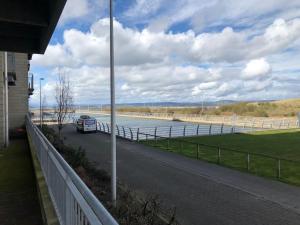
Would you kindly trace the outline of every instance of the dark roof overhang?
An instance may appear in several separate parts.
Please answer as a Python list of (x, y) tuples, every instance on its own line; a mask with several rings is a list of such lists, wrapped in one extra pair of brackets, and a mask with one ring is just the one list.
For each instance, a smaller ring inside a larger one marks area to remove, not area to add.
[(40, 54), (44, 53), (56, 26), (67, 0), (0, 0), (0, 51), (6, 51), (27, 53), (31, 54), (35, 53)]

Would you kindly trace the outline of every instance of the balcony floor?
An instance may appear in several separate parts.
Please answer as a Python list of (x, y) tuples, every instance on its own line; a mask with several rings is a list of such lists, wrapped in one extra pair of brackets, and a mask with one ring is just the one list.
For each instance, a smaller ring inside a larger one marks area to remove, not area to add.
[(42, 224), (42, 218), (36, 187), (36, 183), (27, 139), (26, 137), (12, 140), (8, 149), (0, 150), (0, 225), (16, 225), (20, 224), (25, 225), (38, 225)]

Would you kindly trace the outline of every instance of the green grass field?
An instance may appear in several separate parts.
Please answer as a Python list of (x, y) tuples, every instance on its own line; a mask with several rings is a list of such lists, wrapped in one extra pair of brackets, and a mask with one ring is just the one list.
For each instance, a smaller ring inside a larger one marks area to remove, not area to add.
[(235, 134), (211, 136), (190, 137), (158, 140), (143, 141), (145, 144), (158, 147), (161, 149), (181, 154), (189, 157), (196, 158), (240, 170), (252, 173), (261, 176), (269, 177), (275, 179), (279, 179), (284, 182), (300, 185), (300, 129), (294, 129), (292, 130), (263, 131), (247, 134)]

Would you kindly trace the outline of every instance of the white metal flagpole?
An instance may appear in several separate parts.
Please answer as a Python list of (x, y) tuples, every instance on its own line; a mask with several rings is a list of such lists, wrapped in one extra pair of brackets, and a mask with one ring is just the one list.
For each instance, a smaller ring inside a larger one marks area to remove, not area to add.
[(112, 201), (115, 206), (116, 204), (116, 140), (115, 129), (116, 125), (115, 118), (115, 89), (114, 68), (114, 46), (113, 25), (113, 0), (110, 0), (110, 75), (111, 107), (111, 171), (111, 183)]

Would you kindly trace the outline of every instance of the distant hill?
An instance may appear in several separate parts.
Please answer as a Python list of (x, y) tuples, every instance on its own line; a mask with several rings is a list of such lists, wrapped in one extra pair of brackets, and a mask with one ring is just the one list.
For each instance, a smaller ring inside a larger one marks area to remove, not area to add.
[[(147, 102), (143, 103), (128, 103), (116, 104), (118, 108), (119, 107), (200, 107), (202, 106), (202, 102)], [(218, 106), (232, 104), (238, 103), (238, 101), (226, 100), (222, 100), (218, 101), (207, 101), (203, 102), (203, 105), (206, 106)], [(100, 105), (90, 104), (91, 105), (86, 104), (82, 104), (79, 106), (88, 107), (86, 106), (95, 107), (100, 107), (100, 106), (104, 107), (108, 107), (110, 105), (108, 104), (104, 104)]]

